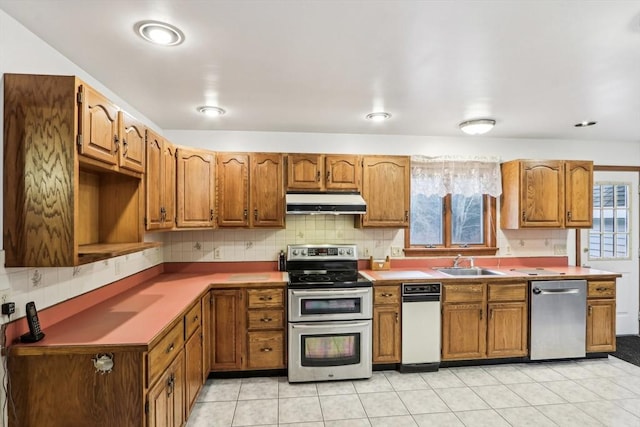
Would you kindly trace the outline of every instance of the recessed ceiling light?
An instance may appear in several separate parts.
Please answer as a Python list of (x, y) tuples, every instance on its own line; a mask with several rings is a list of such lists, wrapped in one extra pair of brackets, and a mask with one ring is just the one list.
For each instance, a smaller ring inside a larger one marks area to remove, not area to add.
[(157, 21), (141, 21), (135, 25), (136, 33), (144, 39), (154, 44), (166, 46), (174, 46), (183, 42), (185, 37), (181, 30), (174, 26), (169, 24)]
[(200, 106), (202, 107), (198, 107), (197, 111), (208, 116), (214, 117), (218, 117), (223, 115), (227, 112), (223, 109), (218, 107), (212, 106)]
[(598, 122), (594, 121), (584, 121), (574, 124), (575, 127), (586, 127), (595, 125)]
[(471, 135), (479, 135), (484, 134), (490, 131), (495, 125), (496, 121), (492, 119), (476, 119), (465, 121), (459, 124), (459, 128), (465, 133)]
[(366, 115), (366, 119), (376, 122), (381, 122), (390, 118), (392, 114), (385, 112), (374, 112)]

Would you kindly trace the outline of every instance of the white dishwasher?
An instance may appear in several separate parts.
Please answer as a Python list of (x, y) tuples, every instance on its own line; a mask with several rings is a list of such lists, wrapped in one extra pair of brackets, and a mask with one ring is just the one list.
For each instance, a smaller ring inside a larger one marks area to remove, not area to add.
[(402, 283), (402, 361), (399, 372), (437, 371), (440, 364), (441, 342), (441, 314), (440, 305), (441, 283)]

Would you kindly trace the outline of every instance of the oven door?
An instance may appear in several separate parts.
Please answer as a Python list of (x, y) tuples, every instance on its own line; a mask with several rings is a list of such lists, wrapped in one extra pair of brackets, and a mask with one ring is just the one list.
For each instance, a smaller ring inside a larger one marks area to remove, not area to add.
[(288, 381), (293, 382), (319, 381), (349, 379), (368, 378), (372, 376), (372, 350), (371, 337), (372, 331), (371, 320), (364, 321), (299, 323), (289, 323)]
[(341, 288), (335, 289), (301, 290), (289, 289), (288, 302), (288, 321), (293, 322), (316, 321), (372, 319), (372, 287), (364, 288)]

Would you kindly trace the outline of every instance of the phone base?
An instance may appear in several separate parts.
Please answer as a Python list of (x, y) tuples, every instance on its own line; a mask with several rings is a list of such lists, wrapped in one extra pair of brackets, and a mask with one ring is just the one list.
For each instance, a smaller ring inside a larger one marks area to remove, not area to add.
[(35, 335), (33, 335), (29, 332), (24, 334), (20, 336), (20, 341), (24, 343), (31, 343), (39, 341), (44, 338), (45, 334), (41, 332)]

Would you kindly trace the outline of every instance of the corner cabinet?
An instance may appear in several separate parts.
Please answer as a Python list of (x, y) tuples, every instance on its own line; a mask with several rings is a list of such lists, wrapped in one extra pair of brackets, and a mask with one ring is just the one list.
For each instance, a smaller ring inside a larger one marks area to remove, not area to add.
[(503, 192), (501, 198), (501, 228), (506, 229), (531, 228), (588, 228), (592, 226), (593, 174), (593, 161), (532, 160), (515, 160), (502, 164), (502, 172)]
[(401, 360), (401, 289), (400, 284), (386, 284), (384, 285), (375, 285), (373, 289), (374, 294), (373, 301), (373, 331), (372, 335), (373, 339), (373, 363), (399, 363)]
[(177, 211), (176, 224), (178, 228), (209, 227), (215, 227), (215, 154), (209, 151), (188, 149), (180, 147), (176, 151), (177, 162), (176, 199)]
[(146, 230), (150, 231), (155, 230), (170, 229), (174, 227), (176, 222), (176, 148), (161, 136), (151, 130), (147, 130), (146, 141), (146, 162), (147, 166), (146, 177), (146, 211), (145, 222)]
[(218, 212), (217, 223), (219, 227), (241, 227), (246, 228), (261, 227), (284, 228), (284, 196), (283, 163), (282, 155), (275, 153), (218, 153), (217, 158)]
[(365, 227), (409, 227), (410, 193), (410, 158), (405, 156), (363, 156), (362, 179), (362, 195), (367, 203), (367, 214), (356, 217), (355, 222), (356, 226)]
[(522, 357), (528, 355), (528, 327), (527, 282), (516, 282), (512, 283), (495, 283), (443, 284), (442, 360), (461, 360), (514, 357)]
[(297, 154), (287, 154), (287, 190), (298, 191), (359, 191), (361, 186), (361, 156), (353, 155)]
[(74, 266), (141, 250), (158, 244), (144, 242), (144, 197), (143, 174), (119, 165), (116, 139), (120, 139), (117, 107), (74, 76), (60, 76), (4, 74), (4, 243), (6, 267), (53, 267)]
[(616, 300), (615, 302), (616, 288), (615, 279), (610, 280), (588, 280), (587, 303), (587, 325), (586, 352), (614, 352), (616, 349)]

